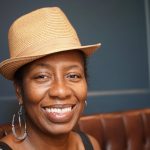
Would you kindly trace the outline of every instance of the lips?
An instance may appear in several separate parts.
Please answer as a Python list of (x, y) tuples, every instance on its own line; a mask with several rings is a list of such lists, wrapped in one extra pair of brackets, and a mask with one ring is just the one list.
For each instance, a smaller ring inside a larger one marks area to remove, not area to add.
[(73, 104), (67, 105), (69, 104), (65, 105), (57, 105), (46, 107), (43, 108), (46, 116), (48, 120), (54, 123), (64, 123), (70, 121), (73, 116), (75, 107), (77, 105)]

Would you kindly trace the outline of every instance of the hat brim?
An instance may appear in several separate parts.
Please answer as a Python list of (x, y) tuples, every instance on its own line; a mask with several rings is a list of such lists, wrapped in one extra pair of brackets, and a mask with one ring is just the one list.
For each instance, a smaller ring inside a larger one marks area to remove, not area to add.
[[(56, 51), (56, 49), (53, 51), (49, 51), (51, 52), (46, 51), (46, 53), (38, 55), (33, 55), (25, 57), (18, 57), (7, 59), (0, 63), (0, 72), (5, 78), (9, 80), (13, 80), (14, 75), (17, 70), (21, 67), (33, 61), (48, 55), (51, 54), (64, 51), (75, 50), (77, 49), (82, 51), (87, 55), (85, 56), (89, 56), (98, 49), (101, 45), (100, 43), (97, 44), (85, 46), (72, 47), (68, 49), (57, 49)], [(48, 47), (44, 47), (47, 48), (48, 50)]]

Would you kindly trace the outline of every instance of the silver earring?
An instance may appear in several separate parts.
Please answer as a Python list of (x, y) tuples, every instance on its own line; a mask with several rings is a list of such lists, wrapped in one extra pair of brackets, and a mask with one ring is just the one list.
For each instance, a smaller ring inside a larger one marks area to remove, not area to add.
[(87, 100), (85, 100), (85, 106), (87, 106)]
[(24, 122), (24, 131), (23, 135), (19, 136), (21, 135), (17, 135), (15, 127), (15, 121), (16, 115), (15, 114), (13, 115), (12, 124), (12, 132), (15, 138), (20, 141), (25, 139), (27, 135), (26, 127), (26, 123), (24, 117), (23, 116), (23, 112), (22, 111), (23, 107), (21, 104), (20, 106), (17, 116), (18, 114), (18, 121), (20, 130), (22, 130), (22, 122)]

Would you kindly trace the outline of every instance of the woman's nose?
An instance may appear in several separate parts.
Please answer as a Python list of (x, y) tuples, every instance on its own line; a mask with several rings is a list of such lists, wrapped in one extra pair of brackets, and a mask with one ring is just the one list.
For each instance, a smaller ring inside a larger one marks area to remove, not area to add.
[(55, 99), (61, 99), (59, 100), (69, 98), (71, 95), (71, 91), (72, 91), (70, 87), (67, 86), (65, 82), (57, 82), (53, 83), (54, 84), (50, 87), (49, 92), (49, 96)]

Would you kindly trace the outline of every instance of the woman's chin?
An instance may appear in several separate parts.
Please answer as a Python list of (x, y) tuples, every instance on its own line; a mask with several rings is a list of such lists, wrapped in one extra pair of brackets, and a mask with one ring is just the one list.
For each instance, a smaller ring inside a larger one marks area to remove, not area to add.
[(49, 134), (54, 135), (58, 135), (67, 134), (71, 131), (73, 131), (71, 130), (75, 127), (73, 126), (68, 125), (70, 126), (67, 125), (54, 125), (56, 126), (51, 126), (50, 129), (48, 129)]

